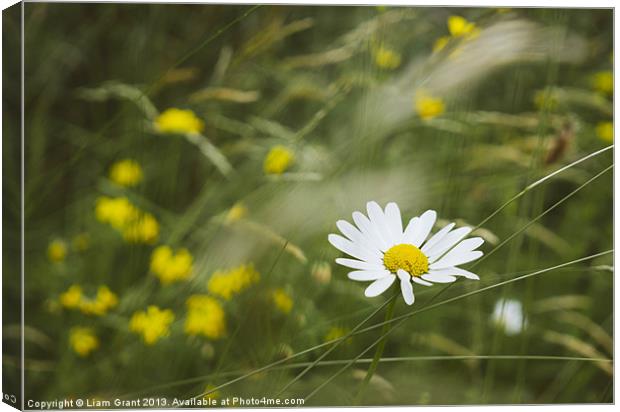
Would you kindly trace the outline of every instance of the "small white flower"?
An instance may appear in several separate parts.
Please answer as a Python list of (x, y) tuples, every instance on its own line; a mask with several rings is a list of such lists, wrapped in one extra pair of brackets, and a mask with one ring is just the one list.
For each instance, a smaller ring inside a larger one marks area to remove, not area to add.
[(396, 203), (388, 203), (384, 211), (375, 201), (367, 202), (368, 217), (357, 211), (352, 214), (355, 225), (341, 219), (335, 224), (346, 238), (332, 233), (327, 238), (334, 247), (356, 259), (342, 258), (336, 259), (336, 263), (356, 270), (347, 274), (350, 279), (358, 281), (373, 281), (365, 290), (366, 297), (375, 297), (387, 290), (398, 277), (404, 301), (409, 305), (413, 304), (415, 299), (412, 282), (418, 285), (430, 286), (434, 283), (450, 283), (455, 281), (457, 276), (463, 276), (470, 279), (479, 280), (479, 276), (456, 266), (479, 259), (484, 253), (474, 250), (484, 243), (481, 237), (463, 239), (471, 232), (472, 228), (464, 227), (452, 230), (456, 224), (450, 223), (429, 238), (432, 229), (436, 220), (436, 212), (432, 210), (425, 211), (421, 216), (412, 218), (404, 229), (399, 208)]
[(493, 322), (505, 332), (508, 336), (519, 334), (527, 324), (527, 320), (525, 319), (521, 302), (513, 299), (501, 299), (496, 302), (492, 318)]

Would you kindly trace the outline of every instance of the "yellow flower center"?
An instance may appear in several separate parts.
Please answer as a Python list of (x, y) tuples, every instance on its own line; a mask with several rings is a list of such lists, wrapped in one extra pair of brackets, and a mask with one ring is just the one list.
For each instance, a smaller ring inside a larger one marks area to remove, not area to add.
[(398, 269), (402, 269), (409, 273), (412, 276), (420, 276), (428, 272), (428, 258), (417, 247), (410, 244), (399, 244), (392, 247), (385, 253), (383, 259), (384, 265), (391, 273), (396, 273)]

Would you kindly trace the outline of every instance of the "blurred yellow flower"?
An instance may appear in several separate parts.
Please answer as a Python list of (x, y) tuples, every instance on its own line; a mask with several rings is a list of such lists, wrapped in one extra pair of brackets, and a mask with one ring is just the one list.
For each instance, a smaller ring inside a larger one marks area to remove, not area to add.
[(135, 312), (131, 318), (129, 327), (131, 331), (142, 335), (144, 343), (148, 345), (153, 345), (160, 339), (169, 335), (169, 326), (174, 320), (174, 315), (172, 311), (168, 309), (161, 310), (158, 306), (151, 305), (144, 311)]
[(449, 43), (450, 37), (451, 36), (442, 36), (437, 39), (434, 43), (433, 48), (433, 52), (438, 52), (445, 48), (445, 46)]
[(260, 275), (253, 267), (252, 265), (242, 265), (227, 271), (217, 271), (213, 273), (207, 284), (208, 291), (214, 295), (221, 297), (226, 300), (230, 300), (232, 296), (241, 292), (251, 285), (259, 281)]
[(293, 305), (293, 301), (291, 297), (282, 289), (277, 289), (272, 292), (272, 298), (276, 307), (284, 314), (288, 314), (292, 309)]
[(69, 309), (78, 309), (83, 313), (89, 315), (95, 315), (102, 316), (110, 309), (116, 306), (118, 302), (117, 296), (105, 285), (100, 286), (94, 299), (90, 299), (84, 296), (82, 289), (79, 285), (71, 285), (67, 291), (61, 294), (59, 300), (61, 305)]
[(601, 122), (597, 124), (595, 129), (597, 134), (600, 139), (606, 142), (613, 143), (614, 132), (613, 127), (613, 122), (605, 121), (607, 122)]
[(399, 53), (394, 50), (388, 48), (383, 46), (379, 46), (374, 49), (374, 60), (376, 65), (381, 68), (389, 70), (394, 69), (400, 66), (401, 62), (401, 57)]
[(55, 263), (64, 261), (67, 254), (67, 247), (64, 241), (57, 239), (55, 239), (48, 245), (47, 254), (50, 261)]
[(80, 309), (84, 314), (101, 316), (107, 313), (108, 310), (114, 307), (118, 304), (118, 298), (107, 286), (103, 285), (98, 288), (97, 294), (94, 299), (83, 299), (79, 306)]
[(327, 262), (316, 262), (311, 269), (311, 273), (315, 281), (321, 284), (328, 284), (331, 280), (332, 273), (330, 264)]
[(67, 291), (61, 294), (59, 299), (62, 306), (66, 307), (71, 309), (78, 308), (82, 299), (82, 289), (79, 285), (71, 285)]
[(125, 197), (112, 198), (106, 197), (99, 197), (96, 202), (95, 210), (96, 218), (101, 222), (110, 224), (114, 228), (121, 231), (129, 222), (136, 219), (139, 215), (139, 210)]
[(188, 335), (203, 335), (211, 339), (220, 339), (226, 332), (226, 322), (224, 310), (219, 302), (215, 299), (207, 295), (191, 295), (186, 302), (188, 312), (184, 327), (185, 331)]
[(176, 133), (180, 134), (195, 133), (201, 133), (204, 128), (204, 122), (196, 116), (194, 112), (190, 110), (184, 110), (176, 108), (170, 108), (161, 113), (155, 120), (155, 126), (157, 131), (164, 133)]
[(109, 287), (103, 285), (98, 288), (96, 299), (100, 304), (107, 308), (111, 308), (117, 305), (118, 301), (117, 295), (110, 291)]
[(142, 212), (123, 229), (123, 236), (126, 241), (133, 243), (142, 243), (153, 244), (159, 238), (159, 223), (151, 213)]
[(131, 187), (136, 185), (142, 180), (143, 176), (142, 168), (137, 161), (130, 159), (124, 159), (113, 164), (109, 173), (110, 180), (122, 186)]
[(448, 30), (450, 34), (449, 36), (442, 36), (436, 40), (433, 46), (433, 52), (438, 52), (444, 49), (448, 44), (452, 38), (469, 40), (478, 36), (481, 30), (473, 23), (460, 16), (453, 15), (448, 18), (447, 22)]
[(246, 216), (249, 210), (241, 203), (235, 203), (229, 210), (227, 214), (225, 219), (226, 223), (232, 223), (240, 220)]
[(84, 357), (88, 356), (92, 351), (96, 350), (99, 346), (99, 341), (97, 337), (91, 328), (81, 327), (75, 327), (70, 330), (69, 343), (72, 348), (79, 356)]
[[(327, 333), (324, 338), (324, 341), (327, 342), (334, 340), (339, 339), (343, 337), (349, 333), (349, 330), (341, 327), (331, 327)], [(351, 338), (350, 338), (345, 341), (347, 343), (351, 343)]]
[[(211, 392), (210, 391), (211, 391), (217, 387), (211, 384), (207, 384), (204, 391), (206, 393), (208, 394), (204, 395), (204, 399), (217, 399), (220, 397), (220, 393), (219, 391), (215, 391)], [(206, 392), (210, 392), (210, 393), (208, 393)]]
[(450, 34), (454, 37), (474, 37), (479, 34), (479, 30), (473, 22), (470, 22), (464, 18), (460, 16), (453, 15), (449, 17), (447, 23)]
[(101, 222), (110, 224), (113, 228), (122, 233), (124, 239), (129, 242), (136, 243), (143, 243), (152, 244), (158, 239), (159, 233), (159, 224), (154, 216), (137, 208), (125, 197), (112, 198), (106, 197), (101, 197), (97, 199), (95, 210), (96, 218)]
[(270, 149), (270, 150), (265, 158), (263, 167), (266, 174), (281, 174), (288, 169), (294, 160), (294, 155), (292, 151), (285, 147), (281, 145), (277, 145)]
[(443, 100), (440, 98), (436, 98), (425, 92), (417, 92), (415, 99), (415, 109), (417, 113), (422, 119), (426, 120), (434, 118), (442, 114), (445, 110), (445, 106)]
[(610, 71), (601, 71), (594, 74), (592, 81), (594, 89), (605, 94), (613, 94), (613, 73)]
[(87, 250), (90, 246), (90, 235), (87, 233), (80, 233), (73, 238), (72, 242), (74, 249), (80, 252)]
[(558, 107), (559, 103), (557, 96), (550, 90), (546, 89), (547, 90), (540, 90), (535, 93), (534, 98), (534, 104), (539, 110), (543, 110), (550, 111), (554, 110)]
[(191, 276), (193, 268), (193, 258), (187, 249), (181, 248), (175, 254), (170, 246), (163, 245), (156, 248), (153, 252), (151, 256), (150, 268), (154, 275), (159, 278), (162, 284), (166, 285), (178, 281), (187, 279)]

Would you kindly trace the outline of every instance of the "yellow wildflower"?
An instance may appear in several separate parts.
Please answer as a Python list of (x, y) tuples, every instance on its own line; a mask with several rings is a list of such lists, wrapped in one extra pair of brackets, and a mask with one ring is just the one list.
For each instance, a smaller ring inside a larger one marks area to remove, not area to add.
[(241, 292), (251, 285), (259, 281), (260, 275), (253, 267), (252, 265), (242, 265), (238, 267), (227, 271), (215, 271), (209, 280), (207, 286), (209, 292), (226, 300), (230, 300), (232, 296)]
[(127, 224), (139, 216), (139, 210), (125, 197), (113, 198), (105, 197), (101, 197), (97, 199), (95, 210), (96, 218), (101, 222), (110, 224), (114, 228), (121, 231)]
[(469, 21), (462, 17), (453, 15), (449, 17), (447, 23), (449, 32), (451, 36), (456, 37), (467, 37), (472, 38), (479, 34), (479, 30), (474, 23)]
[(98, 288), (96, 299), (100, 303), (107, 308), (112, 308), (118, 304), (118, 298), (107, 286), (103, 285)]
[(292, 151), (285, 147), (281, 145), (277, 145), (270, 149), (270, 150), (265, 158), (263, 167), (265, 174), (281, 174), (288, 169), (294, 160), (294, 155)]
[(201, 133), (204, 128), (204, 122), (195, 115), (195, 113), (190, 110), (184, 110), (176, 108), (170, 108), (159, 115), (155, 120), (155, 126), (158, 131), (164, 133), (175, 133), (179, 134), (196, 133)]
[[(343, 337), (349, 333), (349, 330), (341, 327), (331, 327), (325, 336), (323, 341), (328, 342), (334, 340), (339, 339)], [(353, 340), (350, 338), (344, 342), (349, 343)]]
[(47, 250), (47, 254), (50, 261), (55, 262), (55, 263), (64, 261), (67, 254), (67, 247), (64, 241), (58, 239), (54, 239), (49, 245)]
[(187, 279), (191, 276), (193, 268), (193, 258), (187, 249), (183, 248), (174, 253), (171, 247), (163, 245), (156, 248), (151, 255), (151, 259), (150, 268), (154, 275), (159, 278), (162, 284), (169, 284), (178, 281)]
[(293, 301), (291, 297), (282, 289), (277, 289), (272, 292), (272, 298), (276, 307), (284, 314), (288, 314), (292, 309), (293, 305)]
[(216, 390), (217, 391), (209, 392), (216, 388), (217, 387), (211, 384), (207, 384), (205, 388), (204, 392), (208, 394), (204, 395), (204, 399), (218, 399), (220, 396), (220, 392)]
[(90, 235), (87, 233), (80, 233), (73, 238), (72, 242), (74, 249), (81, 252), (87, 250), (90, 246)]
[(448, 30), (450, 34), (449, 36), (442, 36), (436, 40), (433, 46), (433, 52), (438, 52), (444, 49), (449, 43), (452, 38), (469, 40), (478, 36), (480, 32), (475, 23), (471, 22), (460, 16), (450, 16), (447, 21)]
[(123, 228), (123, 236), (126, 241), (134, 243), (142, 243), (153, 244), (159, 238), (159, 224), (153, 215), (143, 212), (136, 218)]
[(613, 127), (613, 122), (605, 121), (607, 122), (601, 122), (597, 124), (595, 129), (597, 134), (600, 139), (606, 142), (613, 143), (614, 132)]
[(129, 327), (131, 331), (142, 335), (144, 343), (148, 345), (153, 345), (160, 339), (169, 335), (169, 327), (174, 319), (174, 315), (172, 311), (168, 309), (162, 310), (156, 306), (152, 305), (147, 308), (146, 311), (135, 312), (131, 318)]
[(559, 101), (556, 95), (551, 90), (545, 89), (547, 90), (540, 90), (535, 93), (534, 99), (534, 103), (536, 107), (540, 110), (551, 111), (556, 110), (559, 104)]
[(440, 115), (445, 112), (445, 107), (444, 103), (442, 99), (434, 97), (425, 92), (417, 92), (415, 99), (415, 109), (418, 114), (422, 119), (426, 120), (434, 118)]
[(71, 285), (67, 291), (61, 294), (59, 300), (62, 306), (71, 309), (79, 309), (82, 313), (90, 315), (103, 315), (110, 309), (116, 306), (118, 302), (117, 296), (105, 285), (99, 286), (95, 299), (90, 299), (84, 296), (82, 289), (79, 285)]
[(142, 211), (135, 206), (125, 197), (114, 198), (100, 197), (96, 201), (95, 213), (98, 220), (104, 223), (108, 223), (115, 229), (121, 233), (126, 241), (136, 243), (144, 243), (151, 244), (155, 242), (159, 235), (159, 224), (153, 215)]
[(118, 298), (107, 286), (103, 285), (98, 288), (98, 290), (95, 299), (91, 300), (83, 300), (80, 305), (80, 309), (83, 313), (87, 314), (91, 314), (100, 316), (105, 314), (108, 310), (114, 307), (118, 304)]
[(97, 337), (91, 328), (81, 327), (75, 327), (70, 330), (69, 342), (72, 348), (79, 356), (84, 357), (88, 356), (92, 351), (96, 350), (99, 346), (99, 341)]
[(605, 94), (613, 94), (613, 73), (610, 71), (601, 71), (596, 73), (595, 73), (592, 79), (593, 86), (596, 90)]
[(71, 285), (67, 291), (61, 294), (59, 299), (62, 306), (72, 309), (78, 308), (82, 299), (82, 288), (78, 285)]
[(389, 70), (394, 69), (400, 66), (401, 62), (401, 57), (399, 53), (394, 50), (388, 48), (383, 46), (380, 46), (374, 49), (374, 56), (375, 64), (380, 68)]
[(140, 164), (134, 160), (130, 159), (124, 159), (113, 164), (110, 170), (109, 176), (111, 180), (119, 185), (129, 187), (135, 186), (137, 184), (143, 179), (143, 173)]
[(246, 207), (241, 203), (236, 203), (231, 207), (226, 215), (225, 219), (226, 223), (230, 223), (241, 220), (243, 218), (247, 215), (248, 211), (247, 207)]
[(435, 41), (433, 47), (433, 52), (438, 52), (444, 49), (449, 42), (450, 38), (450, 36), (442, 36)]
[(316, 262), (311, 269), (311, 273), (316, 282), (323, 284), (327, 284), (331, 281), (331, 277), (332, 273), (330, 264), (327, 262)]
[(188, 308), (188, 312), (184, 327), (185, 331), (188, 335), (203, 335), (211, 339), (220, 339), (226, 332), (226, 322), (224, 310), (219, 302), (215, 299), (207, 295), (192, 295), (187, 299), (186, 304)]

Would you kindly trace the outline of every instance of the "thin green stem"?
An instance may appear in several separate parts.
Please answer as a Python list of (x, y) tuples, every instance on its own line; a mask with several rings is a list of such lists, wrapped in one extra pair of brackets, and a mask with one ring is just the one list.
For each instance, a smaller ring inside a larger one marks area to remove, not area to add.
[(460, 295), (445, 300), (431, 305), (427, 305), (415, 311), (396, 317), (389, 321), (385, 321), (365, 329), (366, 330), (374, 329), (388, 323), (398, 322), (395, 327), (387, 331), (386, 335), (381, 336), (366, 348), (355, 358), (349, 363), (345, 365), (320, 385), (303, 399), (307, 400), (313, 396), (329, 383), (352, 365), (368, 351), (377, 344), (386, 336), (411, 317), (416, 314), (436, 308), (443, 305), (463, 299), (476, 294), (521, 280), (570, 265), (579, 262), (593, 259), (608, 254), (613, 253), (613, 249), (607, 251), (588, 256), (548, 268), (537, 271), (502, 282)]
[[(391, 327), (391, 324), (385, 323), (380, 334), (385, 337), (378, 344), (374, 355), (373, 360), (368, 369), (365, 377), (361, 384), (354, 404), (357, 405), (361, 402), (365, 389), (370, 381), (376, 370), (383, 353), (387, 339), (388, 333)], [(389, 321), (393, 318), (396, 300), (395, 296), (387, 306), (384, 321)]]
[(332, 346), (322, 354), (313, 362), (309, 365), (290, 381), (274, 396), (278, 396), (284, 392), (291, 386), (300, 379), (323, 359), (338, 347), (343, 341), (351, 336), (384, 307), (395, 301), (397, 295), (394, 295), (391, 299), (385, 302), (376, 309), (373, 312), (360, 322), (350, 331), (338, 340), (336, 340)]
[[(334, 343), (344, 341), (352, 336), (367, 332), (381, 327), (387, 323), (393, 323), (406, 320), (416, 314), (439, 307), (449, 303), (511, 283), (575, 264), (613, 253), (613, 249), (584, 257), (533, 272), (470, 292), (450, 298), (434, 304), (425, 306), (415, 311), (399, 316), (395, 317), (389, 321), (383, 321), (369, 327), (350, 332), (345, 336), (305, 349), (290, 356), (246, 373), (243, 375), (222, 384), (204, 393), (196, 395), (195, 398), (204, 396), (260, 373), (271, 369), (298, 357)], [(382, 337), (369, 346), (370, 349), (375, 346)], [(368, 347), (362, 354), (369, 350)], [(391, 329), (388, 334), (393, 330)]]
[[(453, 361), (482, 360), (524, 360), (547, 361), (601, 362), (612, 363), (613, 359), (546, 355), (433, 355), (429, 356), (391, 357), (384, 357), (379, 360), (380, 363), (414, 362)], [(234, 376), (243, 374), (244, 370), (235, 370), (233, 371), (217, 372), (213, 373), (155, 386), (141, 391), (123, 395), (118, 398), (124, 399), (131, 398), (139, 395), (153, 392), (188, 384), (192, 384), (205, 381), (207, 379), (213, 379)], [(320, 367), (328, 367), (346, 364), (352, 361), (352, 359), (338, 359), (318, 362), (299, 362), (278, 366), (271, 368), (272, 371), (304, 368), (308, 366), (313, 365)], [(355, 364), (370, 364), (374, 360), (370, 358), (360, 358), (355, 361)]]
[(499, 213), (506, 207), (514, 201), (526, 194), (527, 192), (541, 184), (556, 175), (561, 173), (566, 170), (582, 162), (598, 155), (608, 150), (613, 148), (613, 144), (595, 152), (589, 154), (569, 164), (564, 166), (526, 186), (524, 189), (512, 197), (476, 226), (477, 229), (482, 226), (491, 219)]

